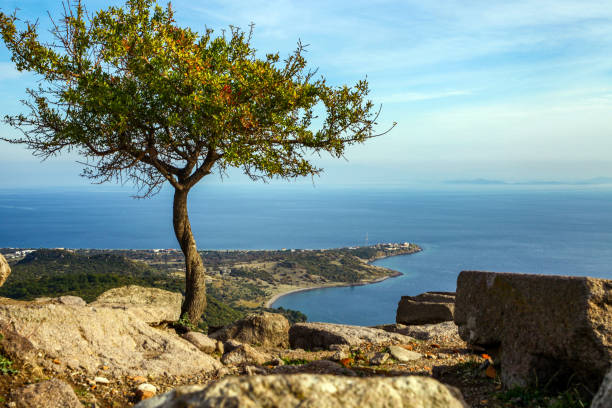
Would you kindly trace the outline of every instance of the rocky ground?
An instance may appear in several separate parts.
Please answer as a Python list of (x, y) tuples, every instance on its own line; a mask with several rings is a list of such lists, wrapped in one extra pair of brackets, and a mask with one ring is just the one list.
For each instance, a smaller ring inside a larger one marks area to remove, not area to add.
[[(466, 289), (475, 293), (468, 307), (482, 302), (477, 295), (512, 286), (516, 291), (493, 293), (492, 299), (502, 299), (505, 293), (518, 294), (540, 284), (523, 285), (534, 278), (500, 274), (464, 273), (460, 279), (456, 302), (449, 302), (449, 294), (432, 293), (404, 299), (397, 321), (405, 321), (408, 314), (420, 320), (427, 315), (433, 320), (455, 308), (455, 321), (414, 325), (392, 324), (372, 328), (324, 323), (298, 323), (291, 325), (283, 315), (263, 312), (251, 315), (208, 335), (173, 323), (179, 315), (181, 300), (176, 294), (158, 289), (133, 286), (110, 290), (89, 304), (77, 297), (42, 298), (27, 303), (0, 297), (0, 405), (8, 407), (124, 407), (153, 408), (235, 406), (385, 407), (389, 406), (432, 407), (585, 407), (593, 396), (572, 387), (552, 395), (546, 385), (535, 388), (521, 387), (509, 390), (510, 380), (528, 379), (529, 372), (519, 378), (514, 361), (536, 362), (542, 341), (557, 342), (571, 352), (592, 354), (591, 373), (599, 374), (598, 355), (602, 368), (609, 359), (611, 281), (546, 277), (548, 286), (557, 285), (565, 295), (559, 302), (571, 303), (571, 299), (591, 299), (585, 303), (592, 312), (585, 323), (574, 317), (575, 327), (565, 324), (565, 330), (583, 334), (563, 337), (513, 328), (541, 319), (562, 319), (561, 307), (540, 306), (546, 313), (528, 309), (529, 314), (514, 315), (517, 311), (507, 306), (498, 313), (496, 302), (476, 309), (469, 316), (479, 316), (481, 322), (474, 326), (474, 317), (466, 317)], [(493, 335), (483, 336), (485, 328), (498, 337), (513, 354), (492, 357), (476, 344)], [(612, 402), (612, 373), (610, 369), (595, 398), (593, 408), (609, 407)], [(587, 356), (565, 362), (561, 353), (555, 360), (560, 367), (570, 367), (578, 361), (586, 361)], [(468, 279), (482, 279), (482, 284), (462, 284)], [(519, 296), (519, 311), (525, 312), (524, 296)], [(461, 338), (477, 339), (468, 345)], [(502, 315), (504, 321), (487, 322)], [(588, 350), (580, 345), (590, 340)], [(560, 348), (548, 347), (549, 354)], [(593, 327), (592, 335), (583, 329)], [(550, 330), (563, 325), (556, 322)], [(504, 381), (509, 372), (515, 376)], [(599, 324), (587, 326), (591, 320)], [(517, 303), (511, 299), (505, 305)]]
[[(109, 407), (131, 407), (143, 397), (143, 392), (137, 389), (140, 384), (152, 384), (157, 394), (164, 393), (182, 385), (207, 384), (228, 376), (242, 376), (303, 373), (326, 374), (354, 377), (394, 377), (410, 375), (433, 377), (460, 389), (467, 403), (473, 407), (496, 406), (494, 394), (501, 388), (494, 372), (486, 369), (488, 359), (476, 350), (469, 349), (457, 335), (452, 323), (431, 326), (432, 338), (421, 340), (402, 336), (403, 341), (380, 337), (350, 345), (330, 346), (331, 350), (319, 348), (312, 350), (252, 346), (247, 354), (215, 370), (187, 375), (112, 375), (112, 368), (107, 366), (98, 367), (94, 372), (68, 367), (64, 370), (54, 369), (66, 362), (39, 354), (38, 360), (47, 360), (45, 364), (34, 364), (16, 359), (11, 368), (17, 372), (0, 375), (0, 392), (5, 407), (10, 405), (18, 388), (52, 378), (57, 378), (69, 383), (84, 406)], [(169, 335), (178, 337), (174, 329), (165, 324), (154, 329)], [(217, 349), (210, 355), (221, 362), (223, 356)]]

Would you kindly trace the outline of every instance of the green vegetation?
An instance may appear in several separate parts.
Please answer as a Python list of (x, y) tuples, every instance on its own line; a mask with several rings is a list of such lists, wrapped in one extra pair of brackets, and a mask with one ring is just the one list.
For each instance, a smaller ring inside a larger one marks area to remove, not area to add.
[(308, 364), (310, 361), (303, 359), (297, 359), (281, 358), (285, 365), (301, 365)]
[(512, 407), (547, 408), (584, 408), (590, 405), (589, 400), (579, 392), (577, 388), (573, 388), (560, 392), (552, 392), (546, 388), (530, 387), (516, 387), (502, 393), (497, 394), (497, 398), (501, 401)]
[[(184, 286), (184, 278), (168, 273), (167, 263), (156, 268), (144, 262), (131, 260), (120, 254), (143, 258), (143, 251), (115, 251), (109, 252), (85, 250), (72, 251), (52, 249), (41, 249), (29, 254), (23, 259), (12, 265), (12, 272), (4, 286), (0, 287), (0, 296), (21, 300), (32, 300), (38, 297), (56, 297), (64, 295), (73, 295), (81, 297), (88, 302), (95, 300), (100, 294), (112, 288), (130, 285), (158, 288), (182, 293)], [(272, 309), (252, 308), (236, 305), (243, 299), (265, 298), (266, 293), (251, 280), (257, 277), (248, 273), (237, 284), (207, 285), (208, 306), (198, 327), (204, 331), (229, 324), (243, 317), (250, 312), (261, 310), (283, 314), (292, 322), (306, 321), (306, 316), (298, 311), (283, 309)], [(186, 327), (188, 320), (185, 319), (179, 324)], [(264, 274), (269, 280), (272, 275)]]
[[(5, 355), (0, 354), (0, 374), (5, 375), (13, 375), (18, 373), (18, 370), (13, 369), (12, 366), (13, 362), (4, 356)], [(3, 337), (0, 333), (0, 342), (3, 338)]]

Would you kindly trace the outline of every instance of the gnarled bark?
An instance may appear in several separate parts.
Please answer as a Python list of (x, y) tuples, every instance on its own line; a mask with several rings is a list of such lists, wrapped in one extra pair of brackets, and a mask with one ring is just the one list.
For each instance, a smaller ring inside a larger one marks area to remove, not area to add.
[(206, 308), (206, 297), (205, 274), (202, 260), (198, 252), (188, 216), (187, 203), (188, 190), (183, 190), (175, 189), (173, 205), (173, 224), (175, 233), (185, 258), (186, 278), (186, 286), (185, 297), (181, 309), (181, 317), (186, 316), (192, 324), (197, 324)]

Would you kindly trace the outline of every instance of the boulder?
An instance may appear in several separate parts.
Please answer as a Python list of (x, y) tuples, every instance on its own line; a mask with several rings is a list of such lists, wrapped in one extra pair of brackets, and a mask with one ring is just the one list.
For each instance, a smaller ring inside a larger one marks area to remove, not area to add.
[(272, 360), (272, 356), (268, 354), (260, 352), (247, 344), (242, 344), (239, 346), (234, 348), (230, 351), (227, 352), (222, 356), (221, 361), (223, 364), (236, 366), (243, 365), (262, 365), (267, 362)]
[(137, 404), (136, 408), (175, 408), (188, 406), (193, 408), (226, 407), (306, 407), (329, 408), (336, 407), (355, 408), (362, 407), (461, 408), (468, 407), (458, 390), (430, 378), (411, 376), (388, 378), (362, 378), (327, 375), (297, 374), (295, 375), (278, 375), (243, 377), (229, 377), (205, 386), (194, 386), (184, 389), (180, 388)]
[(237, 340), (243, 343), (247, 343), (252, 345), (268, 347), (287, 347), (289, 343), (289, 329), (290, 325), (288, 321), (284, 316), (275, 313), (261, 312), (263, 313), (252, 314), (242, 319), (211, 334), (210, 337), (224, 342), (231, 339)]
[(187, 332), (182, 335), (183, 338), (191, 343), (199, 349), (205, 353), (210, 354), (214, 353), (217, 349), (217, 341), (200, 332)]
[(432, 324), (453, 320), (455, 293), (449, 292), (427, 292), (416, 296), (403, 296), (399, 302), (396, 314), (396, 322), (407, 325), (413, 325)]
[(612, 369), (610, 369), (604, 378), (601, 384), (597, 393), (591, 403), (591, 408), (607, 408), (612, 407)]
[(101, 366), (109, 366), (108, 375), (118, 376), (125, 375), (189, 375), (202, 372), (210, 372), (222, 366), (219, 362), (171, 332), (155, 329), (133, 315), (121, 309), (48, 303), (22, 303), (14, 301), (8, 304), (0, 303), (0, 327), (13, 337), (15, 343), (10, 345), (16, 348), (15, 353), (21, 348), (27, 351), (31, 348), (42, 354), (43, 358), (35, 362), (55, 371), (63, 371), (67, 365), (72, 367), (76, 365), (93, 377)]
[(81, 408), (83, 407), (75, 393), (68, 383), (57, 379), (51, 379), (22, 387), (16, 390), (12, 391), (11, 396), (13, 400), (16, 404), (16, 408), (37, 408), (41, 407), (54, 408)]
[(289, 331), (289, 340), (292, 348), (301, 348), (309, 350), (320, 347), (328, 349), (331, 345), (338, 344), (347, 344), (353, 346), (358, 346), (364, 343), (370, 343), (377, 344), (394, 342), (397, 343), (407, 343), (415, 339), (400, 334), (387, 332), (383, 330), (366, 327), (345, 325), (328, 323), (318, 323), (298, 323), (293, 325)]
[(469, 343), (494, 351), (499, 348), (499, 359), (501, 363), (501, 379), (506, 386), (522, 386), (535, 384), (538, 380), (554, 378), (562, 385), (570, 379), (580, 382), (595, 391), (612, 363), (612, 281), (596, 278), (465, 271), (458, 276), (455, 317), (461, 337)]
[(421, 354), (404, 348), (399, 346), (390, 346), (389, 351), (392, 357), (401, 362), (406, 362), (410, 361), (417, 360), (423, 357)]
[(108, 307), (125, 310), (149, 324), (158, 324), (165, 321), (173, 322), (179, 320), (180, 316), (182, 297), (180, 293), (172, 292), (156, 288), (143, 287), (135, 285), (128, 286), (111, 289), (101, 294), (90, 306)]
[(461, 341), (458, 332), (458, 328), (454, 321), (448, 321), (434, 324), (414, 325), (392, 324), (377, 326), (375, 328), (412, 337), (419, 340), (432, 340), (440, 342), (454, 342)]
[(76, 296), (60, 296), (60, 297), (53, 299), (51, 299), (52, 302), (60, 304), (67, 305), (85, 306), (86, 304), (85, 300), (80, 297)]
[(11, 272), (10, 266), (2, 254), (0, 254), (0, 286), (2, 286), (10, 274)]

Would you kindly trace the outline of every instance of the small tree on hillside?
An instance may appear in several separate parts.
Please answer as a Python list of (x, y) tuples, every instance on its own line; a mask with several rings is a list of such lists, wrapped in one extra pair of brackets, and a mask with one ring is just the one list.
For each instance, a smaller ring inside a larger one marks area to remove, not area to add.
[(185, 258), (186, 289), (182, 312), (192, 323), (198, 322), (206, 306), (204, 267), (191, 229), (187, 211), (187, 194), (201, 179), (215, 171), (222, 173), (230, 167), (241, 168), (251, 179), (290, 178), (318, 174), (321, 170), (310, 161), (314, 154), (325, 152), (340, 158), (347, 146), (376, 136), (373, 129), (378, 113), (367, 98), (368, 84), (364, 79), (353, 86), (333, 87), (307, 70), (303, 47), (299, 43), (295, 52), (282, 61), (277, 53), (258, 58), (250, 43), (251, 35), (233, 27), (227, 34), (215, 37), (210, 29), (201, 34), (176, 25), (171, 7), (162, 8), (150, 0), (128, 0), (123, 8), (112, 8), (89, 15), (80, 1), (66, 5), (63, 19), (53, 22), (51, 44), (39, 40), (36, 23), (23, 22), (21, 30), (16, 15), (0, 14), (0, 27), (4, 41), (18, 70), (34, 72), (40, 79), (39, 89), (28, 89), (27, 113), (5, 118), (6, 122), (20, 130), (23, 136), (2, 140), (27, 146), (35, 155), (46, 158), (65, 151), (75, 151), (85, 158), (83, 175), (97, 182), (118, 181), (136, 183), (143, 198), (155, 194), (165, 182), (174, 187), (173, 224), (175, 233)]

